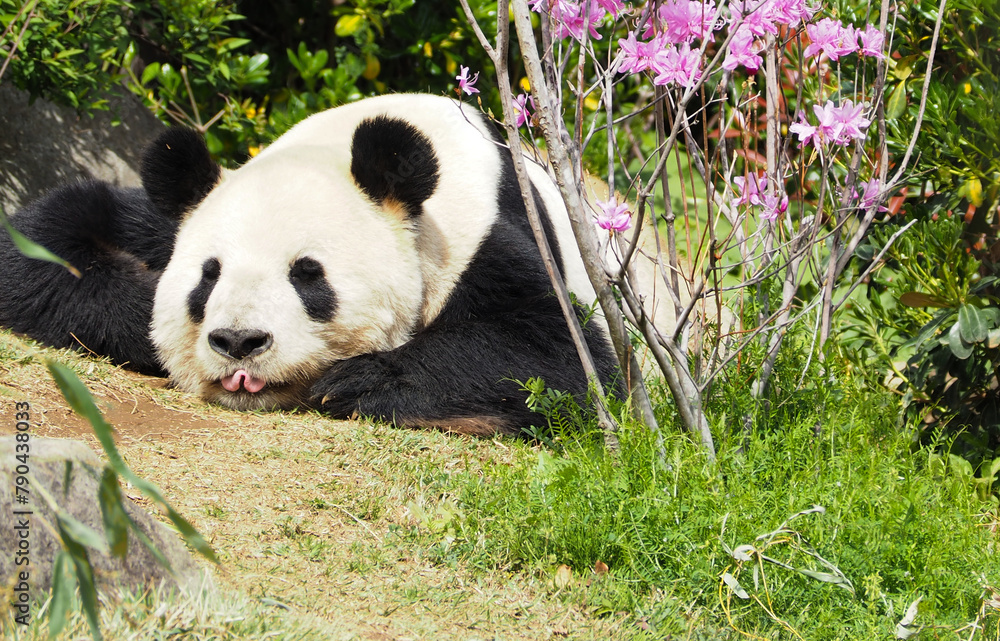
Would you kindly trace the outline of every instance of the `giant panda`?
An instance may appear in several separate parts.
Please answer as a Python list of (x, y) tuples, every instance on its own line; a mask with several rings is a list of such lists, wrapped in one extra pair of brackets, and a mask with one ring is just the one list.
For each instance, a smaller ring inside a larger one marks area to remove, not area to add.
[[(57, 346), (78, 345), (144, 372), (166, 371), (175, 385), (214, 403), (241, 410), (312, 407), (338, 418), (369, 417), (408, 427), (424, 427), (475, 435), (517, 434), (540, 419), (527, 408), (521, 382), (540, 376), (549, 387), (585, 397), (587, 382), (529, 226), (507, 146), (484, 117), (468, 105), (446, 97), (404, 94), (371, 98), (316, 114), (298, 124), (238, 170), (222, 171), (211, 159), (200, 136), (186, 129), (168, 129), (145, 154), (142, 167), (143, 189), (127, 190), (96, 183), (68, 186), (13, 216), (15, 227), (84, 270), (79, 281), (59, 267), (19, 256), (5, 237), (0, 241), (0, 324)], [(555, 184), (541, 166), (528, 162), (535, 199), (567, 285), (584, 305), (594, 299)], [(604, 384), (617, 391), (616, 361), (600, 322), (586, 322), (583, 330)]]

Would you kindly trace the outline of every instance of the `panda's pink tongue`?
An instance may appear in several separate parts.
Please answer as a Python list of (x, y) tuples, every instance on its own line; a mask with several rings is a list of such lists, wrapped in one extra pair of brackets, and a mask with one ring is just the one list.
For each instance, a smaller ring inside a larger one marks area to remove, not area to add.
[(265, 387), (266, 383), (264, 380), (253, 377), (244, 370), (240, 369), (230, 376), (224, 377), (220, 381), (222, 385), (227, 391), (234, 392), (238, 392), (241, 386), (247, 391), (251, 393), (257, 393)]

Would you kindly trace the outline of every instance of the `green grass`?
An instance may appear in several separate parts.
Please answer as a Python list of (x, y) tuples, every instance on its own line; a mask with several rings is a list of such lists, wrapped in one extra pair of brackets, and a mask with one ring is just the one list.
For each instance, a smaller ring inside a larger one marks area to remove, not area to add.
[[(914, 627), (918, 639), (997, 639), (1000, 634), (1000, 574), (997, 503), (940, 442), (936, 451), (914, 447), (911, 430), (899, 425), (897, 400), (853, 384), (828, 361), (822, 378), (815, 358), (806, 373), (797, 333), (779, 360), (770, 399), (756, 403), (740, 379), (753, 373), (735, 368), (707, 402), (719, 455), (712, 464), (674, 422), (669, 402), (659, 403), (667, 456), (661, 462), (649, 434), (626, 421), (617, 453), (606, 453), (597, 434), (581, 437), (557, 433), (553, 446), (451, 437), (438, 433), (332, 421), (307, 413), (240, 414), (216, 408), (78, 356), (65, 356), (79, 371), (89, 372), (104, 400), (152, 393), (160, 404), (200, 411), (217, 421), (163, 442), (143, 438), (122, 443), (130, 464), (159, 485), (213, 543), (223, 560), (222, 576), (241, 609), (195, 608), (193, 602), (109, 596), (102, 611), (107, 638), (166, 638), (166, 631), (182, 629), (177, 638), (264, 638), (264, 629), (282, 638), (309, 638), (316, 626), (298, 616), (316, 616), (326, 625), (361, 636), (379, 631), (415, 638), (546, 638), (547, 630), (568, 638), (711, 639), (892, 639), (910, 604), (920, 597)], [(0, 336), (0, 370), (15, 399), (28, 398), (47, 422), (63, 421), (54, 389), (40, 365), (24, 361)], [(43, 638), (46, 624), (39, 615), (36, 626), (17, 638)], [(74, 619), (68, 638), (86, 638), (83, 619)], [(271, 599), (287, 603), (293, 613), (271, 606)]]
[[(966, 638), (997, 638), (1000, 613), (988, 600), (1000, 583), (996, 500), (979, 501), (970, 477), (949, 470), (930, 449), (911, 450), (911, 435), (897, 426), (897, 407), (878, 393), (826, 387), (790, 395), (772, 411), (757, 410), (751, 432), (734, 429), (743, 416), (718, 417), (714, 426), (720, 458), (714, 465), (685, 436), (667, 435), (665, 461), (658, 460), (651, 435), (631, 424), (620, 433), (621, 450), (613, 455), (602, 449), (599, 438), (565, 439), (560, 450), (523, 447), (511, 466), (453, 474), (428, 493), (440, 497), (412, 510), (420, 522), (408, 535), (436, 539), (440, 563), (466, 562), (488, 572), (497, 568), (550, 575), (554, 589), (606, 616), (629, 611), (656, 638), (688, 635), (695, 616), (701, 636), (743, 638), (740, 632), (763, 638), (845, 639), (892, 638), (910, 603), (921, 597), (914, 628), (923, 626), (926, 638)], [(726, 573), (747, 593), (740, 599), (723, 579)], [(563, 564), (573, 570), (569, 583), (556, 570)], [(605, 576), (594, 572), (600, 562), (611, 568)], [(817, 505), (824, 508), (790, 518)], [(974, 634), (971, 621), (983, 626)]]

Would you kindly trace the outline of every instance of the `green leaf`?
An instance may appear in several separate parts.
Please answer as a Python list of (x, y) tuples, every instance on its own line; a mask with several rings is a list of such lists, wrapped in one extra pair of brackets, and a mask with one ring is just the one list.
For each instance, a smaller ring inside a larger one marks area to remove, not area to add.
[(906, 105), (906, 79), (900, 81), (890, 95), (886, 105), (886, 115), (887, 119), (893, 120), (898, 118), (903, 115)]
[(182, 55), (188, 59), (207, 66), (210, 65), (209, 61), (201, 55), (194, 53), (190, 52), (186, 52)]
[(23, 255), (29, 258), (41, 260), (57, 264), (63, 266), (72, 274), (78, 278), (82, 277), (81, 272), (66, 261), (60, 258), (43, 247), (32, 241), (15, 229), (14, 229), (2, 208), (0, 206), (0, 222), (10, 236), (14, 244)]
[(67, 58), (83, 52), (85, 51), (82, 49), (66, 49), (56, 54), (55, 58), (56, 60)]
[(911, 291), (905, 293), (900, 296), (899, 301), (903, 305), (916, 308), (929, 307), (945, 308), (952, 307), (944, 300), (937, 296), (920, 292)]
[(110, 466), (105, 466), (99, 489), (99, 500), (107, 542), (113, 555), (123, 559), (127, 556), (128, 549), (128, 520), (123, 505), (123, 498), (118, 480), (118, 476)]
[(252, 41), (248, 39), (244, 38), (231, 37), (223, 40), (219, 43), (219, 47), (218, 49), (219, 53), (229, 52), (245, 45)]
[(972, 346), (965, 343), (962, 339), (960, 331), (960, 323), (956, 322), (952, 327), (948, 335), (948, 344), (954, 356), (960, 360), (965, 360), (972, 354), (973, 350)]
[(72, 559), (66, 550), (60, 550), (56, 556), (52, 566), (51, 593), (51, 601), (49, 609), (49, 632), (48, 637), (50, 641), (56, 638), (65, 627), (67, 615), (71, 607), (76, 589), (76, 579), (67, 563), (72, 563)]
[(155, 62), (146, 66), (141, 77), (141, 84), (146, 85), (160, 74), (160, 63)]
[(100, 631), (99, 620), (97, 592), (92, 568), (86, 548), (85, 548), (65, 534), (60, 519), (59, 528), (64, 544), (74, 563), (83, 608), (92, 637), (96, 641), (100, 641), (103, 637)]
[(972, 479), (974, 472), (971, 463), (962, 457), (955, 454), (949, 453), (948, 458), (948, 462), (951, 472), (957, 476), (968, 479)]
[(364, 17), (360, 15), (355, 14), (351, 15), (344, 15), (338, 20), (335, 26), (335, 32), (338, 37), (347, 37), (356, 34), (364, 26)]
[(64, 539), (67, 536), (73, 539), (78, 544), (95, 549), (104, 554), (109, 550), (103, 537), (96, 531), (92, 528), (78, 520), (66, 511), (61, 511), (56, 514)]
[(958, 322), (962, 339), (968, 343), (977, 343), (985, 341), (988, 335), (988, 329), (984, 318), (980, 313), (978, 308), (970, 304), (965, 304), (960, 307), (958, 313)]
[(168, 559), (163, 554), (156, 545), (139, 527), (126, 513), (128, 524), (133, 533), (143, 545), (153, 556), (160, 565), (173, 575), (174, 571)]

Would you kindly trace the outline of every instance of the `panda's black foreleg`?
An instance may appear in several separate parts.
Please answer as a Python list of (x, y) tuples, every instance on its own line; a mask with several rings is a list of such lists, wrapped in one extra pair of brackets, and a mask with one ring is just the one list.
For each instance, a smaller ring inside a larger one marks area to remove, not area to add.
[[(511, 314), (486, 321), (432, 325), (404, 345), (392, 351), (363, 355), (334, 364), (312, 389), (315, 402), (324, 411), (335, 417), (368, 416), (408, 427), (429, 427), (482, 436), (500, 433), (517, 435), (527, 427), (544, 423), (544, 418), (528, 409), (522, 384), (532, 377), (542, 377), (549, 388), (569, 391), (582, 400), (588, 387), (574, 347), (564, 326), (548, 324), (563, 322), (559, 317), (548, 321), (528, 315)], [(599, 330), (593, 330), (588, 338), (606, 381), (614, 376), (614, 360)]]
[(14, 228), (77, 268), (83, 276), (78, 278), (61, 266), (21, 255), (7, 234), (0, 229), (0, 324), (53, 346), (82, 348), (144, 373), (162, 373), (147, 333), (159, 274), (168, 259), (177, 225), (154, 212), (142, 189), (122, 189), (100, 182), (86, 182), (63, 187), (30, 204), (11, 219)]

